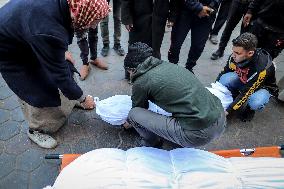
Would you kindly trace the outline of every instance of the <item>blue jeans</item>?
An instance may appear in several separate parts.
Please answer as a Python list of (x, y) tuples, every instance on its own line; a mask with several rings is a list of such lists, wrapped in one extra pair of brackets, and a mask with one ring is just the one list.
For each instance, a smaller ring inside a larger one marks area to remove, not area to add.
[[(253, 110), (262, 110), (269, 101), (271, 94), (265, 89), (260, 89), (256, 91), (249, 97), (248, 102), (248, 106)], [(238, 75), (234, 72), (229, 72), (225, 74), (224, 74), (220, 77), (219, 82), (225, 86), (233, 93), (237, 91), (242, 89), (245, 85), (240, 80)]]

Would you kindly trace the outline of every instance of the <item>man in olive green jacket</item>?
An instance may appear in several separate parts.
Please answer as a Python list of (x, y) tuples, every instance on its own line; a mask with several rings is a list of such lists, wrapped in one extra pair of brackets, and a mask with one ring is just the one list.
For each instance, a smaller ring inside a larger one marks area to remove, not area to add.
[[(203, 145), (209, 142), (213, 139), (221, 135), (224, 130), (226, 122), (225, 114), (220, 100), (208, 91), (194, 75), (186, 69), (174, 64), (169, 63), (152, 57), (153, 51), (151, 47), (143, 43), (139, 42), (129, 46), (129, 50), (124, 62), (125, 69), (130, 73), (133, 84), (132, 91), (132, 108), (128, 116), (128, 120), (131, 126), (133, 126), (142, 138), (142, 145), (149, 146), (160, 147), (162, 143), (161, 137), (184, 147), (193, 147)], [(173, 114), (169, 117), (158, 114), (147, 110), (149, 105), (148, 99), (166, 111)]]

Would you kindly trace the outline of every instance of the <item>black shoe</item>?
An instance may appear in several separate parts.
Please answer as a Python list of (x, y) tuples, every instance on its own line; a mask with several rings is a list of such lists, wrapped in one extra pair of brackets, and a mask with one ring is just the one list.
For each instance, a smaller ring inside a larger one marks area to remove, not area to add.
[(255, 111), (250, 109), (251, 108), (247, 106), (246, 109), (245, 107), (243, 111), (242, 109), (239, 115), (240, 120), (243, 122), (248, 122), (252, 120), (255, 114)]
[(151, 147), (162, 149), (163, 143), (164, 142), (160, 139), (156, 142), (155, 143), (151, 142), (148, 141), (142, 138), (141, 140), (140, 138), (139, 144), (140, 146)]
[(109, 45), (104, 45), (101, 51), (101, 55), (104, 57), (106, 57), (108, 55), (109, 51)]
[(216, 60), (222, 57), (223, 57), (224, 53), (223, 51), (218, 49), (218, 50), (211, 55), (211, 58), (212, 60)]
[(189, 71), (193, 74), (194, 74), (192, 67), (191, 69), (186, 69)]
[(195, 65), (196, 67), (196, 62), (187, 62), (185, 66), (185, 68), (193, 74), (194, 74), (193, 69)]
[(124, 50), (121, 46), (120, 44), (115, 44), (113, 48), (118, 55), (120, 56), (124, 56), (125, 55), (125, 51)]
[(128, 133), (137, 133), (137, 132), (134, 127), (126, 128), (122, 126), (123, 130)]

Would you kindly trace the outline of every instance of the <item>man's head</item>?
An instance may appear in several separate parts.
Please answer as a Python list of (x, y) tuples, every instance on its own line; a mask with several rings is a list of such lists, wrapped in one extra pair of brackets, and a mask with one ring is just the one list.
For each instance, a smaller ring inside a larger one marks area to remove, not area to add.
[(138, 66), (138, 65), (142, 63), (149, 57), (153, 55), (153, 49), (146, 44), (145, 43), (137, 42), (135, 43), (134, 43), (129, 46), (128, 52), (124, 60), (124, 66), (127, 71), (131, 71), (135, 70)]
[(95, 28), (98, 23), (104, 18), (106, 17), (111, 10), (111, 8), (108, 4), (106, 0), (67, 0), (69, 7), (73, 24), (75, 31), (85, 30), (91, 28), (89, 27)]
[(233, 50), (232, 56), (235, 62), (238, 63), (242, 62), (249, 59), (254, 55), (257, 45), (258, 41), (255, 35), (254, 35), (250, 33), (244, 33), (242, 34), (232, 41), (233, 45), (232, 51)]

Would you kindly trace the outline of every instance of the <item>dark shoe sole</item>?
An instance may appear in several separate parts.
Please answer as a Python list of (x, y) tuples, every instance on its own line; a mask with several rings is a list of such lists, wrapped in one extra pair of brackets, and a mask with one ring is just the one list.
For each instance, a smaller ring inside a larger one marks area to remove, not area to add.
[(222, 57), (224, 56), (222, 55), (213, 55), (209, 58), (212, 60), (216, 60), (221, 58)]

